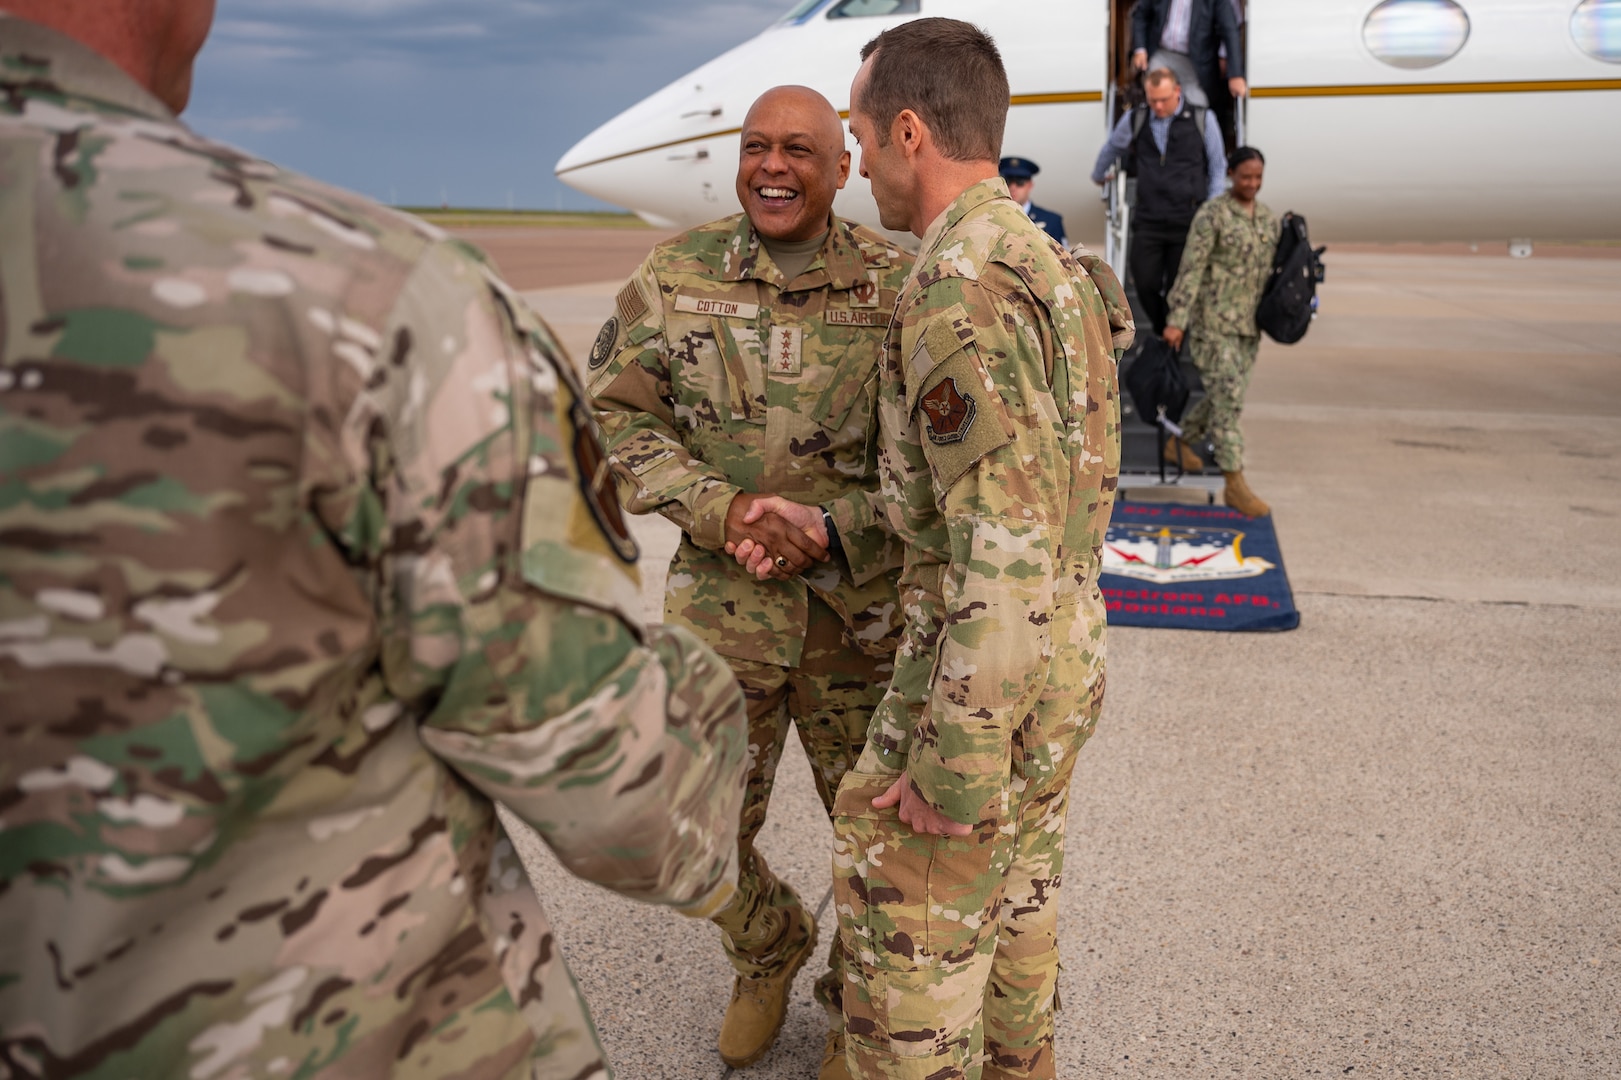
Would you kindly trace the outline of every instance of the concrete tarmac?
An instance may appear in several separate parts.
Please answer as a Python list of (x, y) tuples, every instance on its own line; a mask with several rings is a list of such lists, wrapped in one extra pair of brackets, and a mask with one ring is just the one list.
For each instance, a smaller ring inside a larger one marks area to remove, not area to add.
[[(1062, 913), (1063, 975), (1057, 1042), (1059, 1077), (1322, 1076), (1593, 1078), (1621, 1076), (1621, 393), (1621, 260), (1329, 251), (1321, 317), (1298, 346), (1263, 345), (1245, 416), (1251, 484), (1271, 504), (1303, 624), (1293, 633), (1253, 635), (1112, 629), (1105, 714), (1075, 773)], [(725, 1077), (713, 1043), (732, 979), (712, 927), (618, 898), (569, 878), (531, 836), (522, 841), (530, 869), (621, 1080)], [(830, 832), (800, 753), (788, 751), (761, 844), (770, 861), (819, 913), (824, 943), (836, 929), (828, 901)], [(618, 270), (600, 281), (527, 294), (580, 360), (639, 253), (614, 249), (595, 256)], [(825, 1025), (805, 971), (777, 1048), (742, 1077), (815, 1077)], [(650, 619), (655, 619), (674, 528), (638, 518)]]

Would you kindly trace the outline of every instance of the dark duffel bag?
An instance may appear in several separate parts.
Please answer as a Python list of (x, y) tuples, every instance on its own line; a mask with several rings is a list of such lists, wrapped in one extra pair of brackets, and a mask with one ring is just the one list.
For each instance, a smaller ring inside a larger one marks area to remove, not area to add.
[(1181, 369), (1179, 353), (1159, 336), (1148, 334), (1139, 353), (1124, 373), (1123, 380), (1138, 416), (1145, 422), (1173, 435), (1179, 434), (1176, 424), (1180, 421), (1188, 403), (1190, 389)]

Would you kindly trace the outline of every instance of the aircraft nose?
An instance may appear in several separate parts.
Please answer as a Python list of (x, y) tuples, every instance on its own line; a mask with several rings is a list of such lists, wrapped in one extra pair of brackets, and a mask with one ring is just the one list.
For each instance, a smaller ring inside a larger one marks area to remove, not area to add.
[(559, 179), (578, 191), (633, 210), (654, 224), (670, 224), (682, 215), (672, 214), (660, 189), (669, 185), (707, 192), (716, 198), (725, 178), (711, 172), (723, 142), (735, 147), (737, 121), (713, 89), (708, 91), (689, 77), (660, 91), (602, 124), (570, 148), (553, 167)]
[(629, 145), (622, 127), (616, 118), (600, 126), (577, 142), (563, 154), (554, 167), (555, 174), (566, 182), (574, 184), (575, 178), (568, 174), (588, 170), (595, 163), (618, 156), (627, 151), (634, 152), (634, 148)]

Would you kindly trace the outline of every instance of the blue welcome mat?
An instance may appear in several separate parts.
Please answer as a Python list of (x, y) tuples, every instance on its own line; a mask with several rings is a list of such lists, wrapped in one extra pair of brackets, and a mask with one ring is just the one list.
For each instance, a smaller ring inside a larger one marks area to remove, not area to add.
[(1250, 518), (1228, 508), (1120, 501), (1115, 506), (1105, 542), (1100, 583), (1111, 625), (1232, 631), (1289, 630), (1299, 624), (1271, 517)]

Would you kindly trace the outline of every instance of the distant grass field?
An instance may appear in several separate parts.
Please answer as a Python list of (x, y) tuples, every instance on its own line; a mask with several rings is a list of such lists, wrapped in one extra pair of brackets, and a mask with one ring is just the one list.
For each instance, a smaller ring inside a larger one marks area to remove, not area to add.
[(644, 229), (649, 227), (633, 214), (622, 212), (520, 210), (403, 206), (398, 209), (411, 213), (441, 227), (450, 228), (495, 227), (503, 228), (518, 227), (576, 227)]

